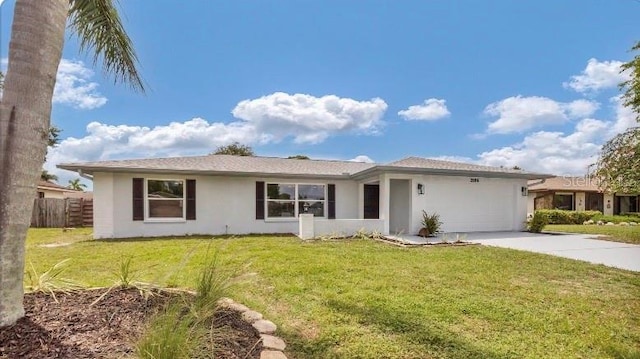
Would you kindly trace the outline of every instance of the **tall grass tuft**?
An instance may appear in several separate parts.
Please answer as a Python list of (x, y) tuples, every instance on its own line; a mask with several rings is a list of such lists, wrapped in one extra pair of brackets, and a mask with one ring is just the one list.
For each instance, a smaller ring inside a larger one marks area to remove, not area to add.
[(30, 292), (42, 292), (51, 295), (57, 303), (56, 292), (69, 293), (82, 287), (79, 283), (62, 277), (62, 275), (66, 270), (65, 265), (70, 259), (68, 258), (55, 264), (43, 273), (38, 273), (31, 261), (30, 264), (30, 268), (27, 272), (25, 289)]
[(135, 346), (136, 356), (141, 359), (175, 359), (190, 358), (199, 345), (199, 338), (203, 337), (200, 335), (198, 326), (194, 326), (190, 316), (184, 309), (180, 302), (176, 302), (170, 304), (153, 318), (148, 328)]
[(115, 274), (117, 278), (115, 285), (125, 288), (133, 287), (138, 280), (138, 271), (133, 269), (132, 264), (132, 256), (126, 256), (128, 257), (121, 258), (118, 269), (120, 270)]
[(217, 338), (224, 334), (212, 327), (214, 316), (219, 308), (219, 301), (227, 295), (229, 289), (239, 277), (238, 271), (221, 264), (216, 253), (211, 256), (207, 250), (207, 255), (195, 283), (196, 295), (185, 295), (174, 298), (163, 312), (159, 313), (151, 322), (145, 333), (136, 344), (136, 353), (140, 359), (157, 359), (170, 358), (209, 357), (213, 351)]
[(213, 315), (218, 306), (219, 301), (223, 298), (228, 295), (229, 290), (238, 276), (236, 271), (231, 268), (223, 266), (220, 262), (217, 253), (210, 254), (208, 253), (199, 274), (195, 285), (196, 293), (193, 301), (192, 308), (196, 316), (200, 317), (204, 319)]

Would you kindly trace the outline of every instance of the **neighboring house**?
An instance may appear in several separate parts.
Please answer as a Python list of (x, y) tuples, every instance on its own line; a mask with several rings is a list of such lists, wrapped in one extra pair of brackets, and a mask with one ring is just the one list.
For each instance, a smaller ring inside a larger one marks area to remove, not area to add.
[(79, 198), (85, 200), (92, 200), (93, 198), (93, 192), (91, 191), (69, 191), (71, 192), (66, 192), (64, 197), (67, 198)]
[(534, 180), (529, 182), (529, 188), (528, 213), (532, 213), (538, 209), (552, 209), (575, 210), (579, 211), (588, 210), (595, 210), (600, 211), (607, 215), (621, 214), (631, 212), (639, 212), (640, 196), (633, 194), (616, 194), (603, 192), (599, 187), (597, 179), (586, 177), (578, 177), (560, 176), (541, 180)]
[(54, 183), (48, 181), (40, 180), (37, 185), (37, 198), (54, 198), (61, 199), (65, 198), (65, 194), (71, 192), (76, 192), (67, 188)]
[(298, 215), (308, 213), (314, 214), (314, 234), (352, 233), (361, 228), (379, 231), (384, 234), (416, 234), (421, 226), (422, 211), (440, 214), (444, 232), (523, 230), (527, 212), (527, 180), (552, 177), (518, 170), (412, 157), (386, 164), (373, 164), (345, 161), (309, 160), (221, 155), (59, 164), (59, 168), (75, 171), (86, 177), (93, 176), (94, 204), (94, 238), (102, 238), (202, 234), (295, 233), (299, 231)]

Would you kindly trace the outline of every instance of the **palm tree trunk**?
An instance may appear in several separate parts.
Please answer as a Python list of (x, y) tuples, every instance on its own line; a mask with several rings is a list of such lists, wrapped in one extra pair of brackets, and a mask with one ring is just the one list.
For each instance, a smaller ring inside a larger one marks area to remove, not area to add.
[(51, 103), (57, 70), (61, 57), (69, 5), (69, 0), (17, 0), (12, 25), (8, 64), (0, 110), (0, 327), (12, 324), (24, 315), (23, 298), (23, 282), (26, 232), (29, 226), (30, 216), (36, 191), (35, 186), (40, 174), (46, 149), (51, 110)]

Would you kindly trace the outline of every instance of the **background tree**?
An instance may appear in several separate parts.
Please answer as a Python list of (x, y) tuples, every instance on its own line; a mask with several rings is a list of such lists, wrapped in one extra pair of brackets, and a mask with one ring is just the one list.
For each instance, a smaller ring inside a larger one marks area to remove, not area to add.
[(77, 179), (69, 180), (68, 183), (69, 183), (67, 187), (70, 189), (78, 191), (84, 191), (87, 187), (85, 184), (80, 182), (80, 178), (75, 178)]
[(253, 149), (250, 146), (241, 144), (238, 142), (231, 143), (233, 144), (218, 147), (212, 154), (215, 155), (226, 155), (247, 156), (255, 156)]
[(597, 165), (596, 175), (600, 181), (600, 186), (607, 191), (621, 193), (636, 193), (640, 192), (640, 127), (634, 127), (618, 135), (606, 143), (603, 147)]
[[(640, 193), (640, 127), (631, 128), (609, 140), (603, 147), (597, 164), (596, 175), (600, 181), (600, 186), (607, 191), (622, 193)], [(640, 122), (640, 55), (636, 55), (633, 59), (622, 65), (621, 71), (629, 71), (630, 79), (620, 84), (620, 89), (624, 92), (622, 96), (624, 106), (631, 108), (636, 116), (636, 121)], [(640, 51), (640, 41), (633, 46), (632, 51)]]
[(40, 179), (44, 181), (56, 181), (58, 180), (58, 176), (54, 174), (49, 173), (47, 170), (43, 169), (41, 172), (41, 174)]
[[(621, 72), (625, 71), (629, 71), (630, 75), (630, 79), (620, 84), (620, 89), (624, 92), (622, 96), (623, 102), (624, 105), (631, 108), (636, 113), (636, 120), (640, 122), (640, 54), (636, 54), (632, 60), (622, 65)], [(632, 47), (632, 51), (640, 51), (640, 40)]]
[(307, 160), (311, 159), (308, 156), (304, 155), (292, 155), (294, 156), (289, 156), (286, 158), (290, 159), (294, 159)]
[(23, 298), (23, 286), (25, 241), (31, 212), (31, 202), (36, 190), (35, 185), (41, 170), (49, 138), (51, 108), (57, 70), (61, 59), (66, 25), (79, 36), (81, 50), (93, 53), (94, 66), (99, 60), (105, 72), (113, 74), (115, 82), (124, 82), (136, 90), (145, 91), (136, 66), (137, 60), (131, 42), (124, 29), (112, 0), (16, 0), (8, 52), (8, 64), (4, 79), (4, 85), (0, 109), (0, 327), (13, 324), (24, 315)]

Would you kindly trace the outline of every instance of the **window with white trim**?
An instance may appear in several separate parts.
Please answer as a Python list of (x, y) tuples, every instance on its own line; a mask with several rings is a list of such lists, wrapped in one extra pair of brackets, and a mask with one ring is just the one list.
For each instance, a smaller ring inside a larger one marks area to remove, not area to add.
[(282, 183), (268, 183), (267, 186), (266, 196), (267, 218), (297, 218), (299, 214), (303, 214), (307, 213), (312, 214), (316, 217), (326, 217), (326, 185), (322, 184), (304, 184)]
[(184, 180), (171, 180), (147, 179), (146, 186), (147, 218), (154, 219), (185, 219), (185, 201)]

